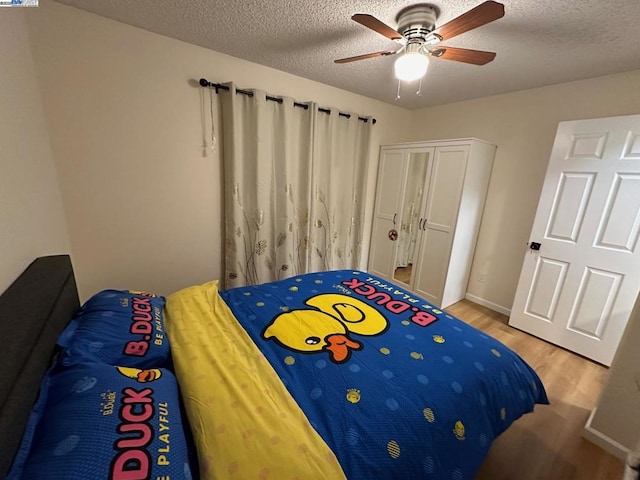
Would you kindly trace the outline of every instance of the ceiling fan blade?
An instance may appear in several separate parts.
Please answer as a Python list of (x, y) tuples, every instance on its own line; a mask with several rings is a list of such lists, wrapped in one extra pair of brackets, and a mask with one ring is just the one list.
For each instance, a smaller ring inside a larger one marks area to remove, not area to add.
[(461, 34), (494, 21), (504, 16), (504, 5), (495, 1), (489, 0), (481, 4), (432, 31), (431, 34), (436, 36), (442, 41), (447, 40)]
[(355, 14), (350, 18), (355, 21), (366, 27), (371, 29), (380, 34), (392, 40), (400, 40), (403, 38), (402, 35), (395, 30), (376, 18), (368, 14)]
[(430, 54), (435, 57), (461, 62), (478, 65), (484, 65), (490, 62), (495, 58), (496, 54), (495, 52), (491, 52), (452, 47), (446, 47), (442, 46), (431, 50)]
[(340, 59), (334, 61), (334, 63), (347, 63), (355, 61), (382, 56), (386, 56), (396, 54), (398, 51), (383, 51), (366, 54), (361, 55), (357, 56), (344, 58)]

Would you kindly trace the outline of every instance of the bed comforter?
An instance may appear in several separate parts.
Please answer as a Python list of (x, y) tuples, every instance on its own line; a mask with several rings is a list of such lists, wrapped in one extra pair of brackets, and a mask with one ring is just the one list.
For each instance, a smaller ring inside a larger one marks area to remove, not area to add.
[(472, 479), (487, 453), (492, 441), (522, 414), (532, 411), (536, 403), (548, 403), (544, 388), (535, 372), (514, 352), (496, 340), (396, 286), (364, 272), (346, 270), (302, 275), (278, 282), (218, 292), (216, 281), (175, 293), (167, 301), (167, 328), (175, 366), (198, 451), (203, 478), (258, 478), (369, 479), (404, 478)]

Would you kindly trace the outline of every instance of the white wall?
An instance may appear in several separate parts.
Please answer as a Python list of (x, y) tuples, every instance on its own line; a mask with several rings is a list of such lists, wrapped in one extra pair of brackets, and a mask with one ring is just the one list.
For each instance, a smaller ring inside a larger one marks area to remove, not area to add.
[(34, 74), (34, 67), (29, 45), (24, 9), (11, 9), (3, 8), (0, 17), (0, 277), (0, 292), (4, 291), (19, 274), (38, 256), (54, 254), (71, 253), (66, 223), (50, 147), (39, 90)]
[(568, 120), (635, 114), (640, 113), (640, 70), (629, 73), (574, 82), (419, 110), (414, 112), (412, 140), (425, 140), (466, 137), (477, 137), (497, 144), (497, 150), (480, 232), (467, 292), (480, 298), (499, 311), (507, 311), (511, 308), (533, 220), (558, 122)]
[[(220, 160), (216, 153), (203, 157), (203, 132), (201, 116), (201, 97), (203, 90), (192, 82), (203, 76), (214, 82), (234, 81), (241, 88), (259, 88), (276, 95), (286, 95), (302, 101), (313, 100), (325, 105), (376, 117), (369, 182), (374, 185), (379, 144), (407, 140), (410, 116), (403, 109), (149, 32), (50, 1), (41, 1), (41, 6), (28, 12), (31, 41), (68, 222), (81, 299), (105, 287), (144, 289), (166, 294), (182, 287), (220, 277), (222, 270), (222, 189)], [(372, 192), (368, 203), (372, 211)]]

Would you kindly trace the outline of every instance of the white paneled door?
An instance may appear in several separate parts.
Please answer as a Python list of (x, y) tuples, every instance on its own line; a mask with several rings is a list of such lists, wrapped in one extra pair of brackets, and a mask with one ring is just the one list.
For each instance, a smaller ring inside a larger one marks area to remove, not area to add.
[(565, 122), (559, 124), (531, 234), (529, 248), (524, 261), (509, 324), (525, 331), (606, 365), (610, 365), (640, 288), (640, 115)]

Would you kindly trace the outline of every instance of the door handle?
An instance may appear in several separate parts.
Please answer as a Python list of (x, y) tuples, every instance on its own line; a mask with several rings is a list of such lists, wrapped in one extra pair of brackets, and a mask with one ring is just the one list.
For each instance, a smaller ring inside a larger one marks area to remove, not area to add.
[(535, 242), (531, 242), (529, 246), (530, 249), (533, 250), (540, 250), (541, 246), (541, 243)]

